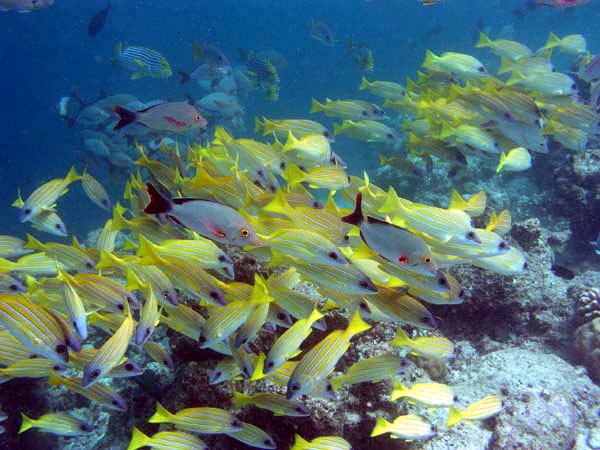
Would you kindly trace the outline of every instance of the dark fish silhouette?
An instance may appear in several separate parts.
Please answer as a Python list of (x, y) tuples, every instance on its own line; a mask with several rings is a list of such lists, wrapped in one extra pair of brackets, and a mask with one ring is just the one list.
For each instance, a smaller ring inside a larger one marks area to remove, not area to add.
[(104, 28), (106, 21), (108, 15), (111, 9), (111, 4), (110, 0), (109, 0), (108, 5), (103, 9), (97, 12), (91, 19), (88, 26), (88, 34), (90, 37), (94, 37)]

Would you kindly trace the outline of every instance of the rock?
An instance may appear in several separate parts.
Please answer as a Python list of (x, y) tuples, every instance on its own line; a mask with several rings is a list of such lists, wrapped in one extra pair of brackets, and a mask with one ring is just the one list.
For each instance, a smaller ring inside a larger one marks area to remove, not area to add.
[(600, 289), (576, 285), (568, 289), (569, 297), (573, 300), (576, 306), (576, 319), (579, 324), (583, 324), (591, 321), (596, 318), (600, 317)]
[(538, 218), (532, 218), (519, 223), (514, 224), (510, 232), (511, 236), (517, 241), (524, 250), (528, 252), (536, 248), (540, 248), (543, 244), (540, 240), (542, 233), (542, 225)]
[(597, 381), (600, 381), (600, 318), (597, 318), (579, 327), (576, 331), (574, 337), (574, 346), (577, 354), (590, 373), (590, 376)]

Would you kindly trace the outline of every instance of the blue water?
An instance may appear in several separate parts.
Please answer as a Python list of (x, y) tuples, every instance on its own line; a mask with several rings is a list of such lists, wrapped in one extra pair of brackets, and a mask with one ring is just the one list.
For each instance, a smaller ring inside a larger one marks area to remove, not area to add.
[[(343, 58), (343, 43), (349, 34), (373, 48), (376, 64), (372, 79), (404, 81), (407, 76), (415, 76), (427, 47), (435, 52), (451, 50), (473, 54), (493, 66), (498, 58), (473, 48), (478, 27), (488, 28), (493, 38), (505, 24), (514, 26), (513, 38), (535, 48), (544, 44), (549, 30), (561, 34), (584, 33), (593, 52), (600, 48), (600, 35), (595, 31), (600, 15), (600, 5), (592, 4), (566, 11), (542, 8), (526, 12), (522, 20), (514, 16), (513, 9), (526, 6), (526, 1), (448, 1), (426, 8), (413, 0), (333, 1), (211, 1), (143, 2), (116, 0), (105, 27), (94, 40), (87, 36), (88, 20), (104, 3), (99, 1), (58, 0), (53, 7), (28, 14), (0, 14), (0, 46), (2, 101), (0, 186), (2, 233), (23, 233), (27, 228), (17, 222), (17, 210), (10, 207), (19, 186), (25, 195), (42, 182), (65, 174), (79, 149), (78, 131), (68, 129), (55, 110), (58, 100), (75, 89), (89, 102), (97, 97), (102, 88), (109, 93), (131, 93), (146, 101), (154, 98), (183, 99), (186, 92), (200, 97), (198, 88), (180, 87), (176, 76), (165, 80), (147, 78), (137, 81), (129, 81), (129, 74), (112, 66), (110, 60), (116, 40), (153, 48), (165, 54), (174, 69), (193, 70), (192, 45), (195, 39), (217, 45), (235, 62), (238, 48), (272, 48), (284, 55), (289, 66), (281, 72), (280, 101), (272, 103), (253, 93), (245, 103), (247, 124), (251, 132), (254, 114), (272, 117), (306, 117), (311, 99), (369, 97), (356, 92), (361, 76), (352, 61)], [(81, 235), (103, 223), (107, 215), (89, 202), (76, 185), (60, 205), (60, 212), (71, 231)], [(347, 161), (355, 174), (375, 165), (376, 156), (357, 143), (343, 138), (335, 148)], [(327, 48), (309, 37), (309, 21), (314, 17), (328, 23), (339, 42), (335, 48)], [(123, 187), (110, 186), (114, 198)]]

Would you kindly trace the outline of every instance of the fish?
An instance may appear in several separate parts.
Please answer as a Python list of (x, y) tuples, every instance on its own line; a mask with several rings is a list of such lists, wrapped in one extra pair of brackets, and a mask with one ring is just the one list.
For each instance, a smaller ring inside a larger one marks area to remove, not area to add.
[(93, 38), (100, 32), (102, 31), (106, 23), (107, 18), (111, 10), (112, 5), (110, 0), (109, 0), (106, 7), (100, 10), (93, 15), (88, 24), (88, 36)]
[[(68, 233), (66, 226), (58, 214), (51, 210), (43, 210), (42, 212), (30, 219), (33, 228), (37, 230), (58, 236), (66, 237)], [(13, 202), (12, 206), (19, 208), (23, 207), (24, 203), (19, 193), (18, 199)]]
[(415, 365), (408, 360), (393, 354), (385, 354), (361, 360), (352, 365), (345, 374), (333, 377), (330, 380), (333, 390), (337, 392), (342, 386), (368, 382), (375, 383), (386, 379), (395, 380), (398, 376), (407, 374), (411, 371), (415, 369)]
[(235, 391), (233, 392), (236, 409), (240, 409), (247, 405), (253, 405), (259, 408), (268, 410), (274, 413), (275, 416), (280, 416), (301, 417), (310, 416), (310, 411), (300, 402), (286, 399), (284, 396), (270, 393), (257, 393), (250, 395)]
[(127, 411), (127, 404), (123, 398), (116, 392), (106, 385), (101, 383), (96, 383), (89, 387), (82, 387), (82, 378), (74, 377), (68, 378), (60, 377), (51, 371), (48, 383), (51, 386), (63, 386), (69, 390), (85, 397), (109, 409), (121, 412)]
[(156, 362), (160, 364), (169, 370), (174, 371), (176, 367), (175, 366), (174, 362), (168, 352), (161, 346), (155, 342), (150, 341), (143, 344), (143, 348), (146, 353)]
[(310, 25), (310, 37), (318, 41), (325, 46), (329, 47), (333, 47), (335, 44), (335, 40), (334, 35), (332, 31), (328, 25), (318, 20), (313, 18)]
[(455, 127), (450, 125), (446, 122), (443, 122), (442, 129), (439, 136), (441, 140), (446, 140), (451, 137), (458, 143), (467, 145), (487, 153), (500, 153), (500, 148), (498, 142), (485, 130), (473, 125), (467, 124), (462, 124)]
[(358, 121), (344, 120), (341, 125), (334, 124), (334, 135), (345, 134), (352, 138), (371, 143), (374, 142), (381, 142), (391, 144), (393, 144), (397, 141), (398, 137), (395, 132), (391, 128), (384, 124), (373, 120), (360, 120)]
[(202, 45), (196, 40), (194, 43), (193, 57), (194, 61), (201, 61), (206, 64), (212, 67), (227, 66), (231, 66), (230, 62), (223, 52), (217, 47), (210, 44), (206, 44)]
[(422, 66), (431, 72), (441, 72), (450, 74), (466, 80), (482, 78), (488, 75), (488, 71), (484, 65), (478, 60), (472, 56), (466, 54), (451, 52), (446, 52), (439, 56), (428, 50), (427, 49), (425, 59)]
[(527, 149), (523, 147), (518, 147), (510, 150), (508, 154), (501, 153), (500, 161), (496, 170), (497, 174), (498, 173), (503, 170), (506, 171), (523, 171), (529, 169), (531, 166), (531, 156)]
[(58, 279), (63, 282), (63, 293), (65, 308), (71, 324), (73, 325), (78, 334), (81, 339), (85, 340), (88, 335), (88, 328), (86, 312), (83, 302), (77, 291), (76, 287), (71, 281), (71, 277), (59, 267), (58, 272)]
[(163, 431), (155, 433), (151, 437), (146, 435), (135, 426), (132, 431), (132, 436), (127, 450), (136, 450), (142, 447), (150, 447), (155, 449), (184, 450), (209, 450), (209, 446), (197, 437), (191, 434), (179, 431)]
[(159, 403), (157, 401), (156, 412), (148, 420), (149, 423), (170, 423), (180, 430), (204, 434), (220, 434), (229, 432), (234, 433), (242, 428), (242, 422), (228, 411), (219, 408), (207, 407), (187, 408), (181, 410), (174, 414), (170, 412)]
[(549, 49), (558, 48), (563, 53), (571, 55), (577, 55), (587, 53), (587, 44), (584, 36), (578, 34), (568, 35), (561, 39), (555, 34), (551, 32), (549, 36), (548, 40), (543, 49)]
[(411, 353), (417, 356), (431, 359), (444, 360), (453, 358), (455, 349), (454, 345), (449, 339), (442, 337), (419, 337), (415, 339), (411, 339), (401, 327), (398, 327), (396, 336), (389, 344), (395, 347), (408, 347)]
[(32, 419), (21, 412), (21, 424), (18, 433), (20, 434), (31, 429), (36, 429), (39, 431), (49, 433), (60, 436), (81, 436), (92, 432), (93, 428), (89, 423), (64, 413), (48, 413), (41, 416), (36, 419)]
[(41, 251), (49, 258), (55, 262), (59, 262), (65, 269), (85, 273), (89, 273), (95, 271), (96, 267), (96, 262), (82, 249), (75, 245), (68, 245), (57, 243), (42, 243), (30, 234), (27, 234), (27, 241), (24, 248)]
[(150, 202), (143, 211), (147, 214), (165, 214), (168, 219), (174, 223), (198, 233), (217, 242), (241, 246), (250, 245), (260, 246), (261, 243), (250, 224), (234, 209), (216, 202), (190, 198), (176, 198), (169, 200), (161, 195), (152, 184), (148, 183), (146, 187), (150, 197)]
[(518, 42), (505, 39), (499, 39), (492, 41), (485, 33), (480, 32), (478, 41), (474, 48), (489, 48), (496, 55), (514, 62), (516, 62), (523, 58), (528, 58), (533, 56), (533, 52), (526, 46)]
[(324, 436), (315, 438), (310, 442), (306, 440), (299, 435), (295, 433), (294, 442), (290, 450), (340, 450), (352, 450), (351, 444), (341, 437), (333, 436)]
[(15, 262), (0, 258), (0, 273), (12, 271), (22, 274), (28, 274), (34, 276), (57, 275), (57, 265), (56, 261), (49, 258), (43, 253), (35, 253), (21, 257)]
[(58, 373), (64, 373), (67, 369), (66, 365), (44, 358), (30, 358), (12, 362), (6, 367), (0, 369), (0, 383), (3, 383), (15, 378), (43, 378), (48, 377), (51, 371)]
[(54, 179), (46, 183), (34, 190), (24, 202), (21, 208), (19, 220), (22, 223), (30, 221), (44, 211), (53, 210), (56, 202), (59, 198), (68, 192), (68, 188), (70, 184), (81, 179), (73, 167), (72, 167), (65, 178)]
[(118, 105), (113, 106), (113, 111), (119, 116), (119, 120), (115, 125), (113, 130), (118, 131), (129, 125), (136, 123), (155, 131), (165, 131), (175, 133), (180, 133), (185, 132), (206, 126), (208, 122), (193, 105), (186, 102), (170, 102), (157, 104), (141, 110), (135, 111), (130, 110)]
[(380, 113), (380, 109), (369, 103), (355, 100), (332, 100), (327, 97), (325, 105), (312, 98), (310, 113), (324, 112), (325, 116), (353, 120), (369, 119), (374, 120), (381, 120), (384, 115)]
[(452, 191), (450, 204), (448, 209), (455, 209), (464, 211), (471, 217), (479, 217), (484, 213), (487, 202), (487, 197), (484, 191), (480, 191), (472, 196), (467, 200), (462, 197), (458, 191), (454, 190)]
[(475, 258), (471, 261), (473, 265), (480, 268), (486, 269), (492, 272), (504, 275), (524, 275), (528, 273), (529, 265), (524, 255), (515, 247), (511, 247), (508, 252), (489, 257)]
[(363, 76), (358, 90), (369, 90), (373, 94), (385, 99), (394, 100), (402, 100), (406, 93), (406, 89), (401, 85), (397, 83), (388, 81), (374, 81), (370, 82)]
[(577, 85), (569, 76), (559, 72), (537, 72), (527, 75), (522, 74), (519, 70), (513, 70), (511, 77), (506, 81), (506, 86), (512, 86), (517, 85), (541, 94), (552, 96), (562, 96), (577, 94)]
[(23, 292), (21, 293), (27, 292), (27, 288), (17, 279), (7, 274), (0, 274), (0, 292), (16, 293)]
[(369, 248), (385, 259), (394, 263), (406, 266), (412, 270), (435, 274), (438, 268), (433, 259), (430, 250), (423, 240), (407, 230), (372, 216), (364, 216), (362, 210), (362, 193), (359, 192), (356, 197), (355, 210), (350, 214), (341, 218), (343, 222), (359, 227), (361, 238)]
[(452, 390), (449, 386), (439, 383), (429, 382), (431, 383), (414, 383), (411, 387), (407, 387), (399, 382), (394, 382), (393, 389), (391, 396), (391, 401), (404, 398), (432, 407), (445, 407), (452, 406), (457, 399)]
[(141, 310), (138, 324), (135, 333), (135, 337), (134, 341), (136, 345), (142, 345), (146, 343), (151, 336), (155, 328), (159, 322), (160, 313), (157, 300), (153, 290), (149, 285), (145, 291), (146, 300)]
[(263, 136), (267, 136), (270, 134), (274, 134), (276, 138), (282, 141), (288, 138), (290, 131), (296, 137), (300, 139), (307, 135), (318, 134), (323, 135), (330, 143), (334, 143), (335, 139), (333, 135), (326, 127), (315, 121), (303, 119), (270, 119), (263, 117), (262, 123), (259, 118), (255, 116), (255, 132), (263, 131)]
[(287, 182), (290, 188), (304, 182), (308, 183), (310, 187), (325, 189), (332, 191), (343, 189), (349, 186), (349, 178), (346, 172), (340, 166), (322, 166), (314, 168), (307, 172), (303, 171), (294, 164), (287, 164), (285, 172), (281, 175)]
[(449, 428), (463, 421), (469, 423), (476, 420), (484, 420), (500, 413), (503, 408), (503, 401), (496, 395), (489, 395), (471, 404), (464, 410), (460, 410), (454, 406), (450, 406), (448, 417), (446, 423), (446, 427)]
[(112, 204), (109, 197), (107, 192), (100, 182), (88, 173), (84, 171), (84, 172), (81, 178), (82, 186), (85, 192), (92, 202), (104, 209), (108, 211), (112, 211)]
[(437, 427), (429, 422), (421, 416), (412, 414), (397, 417), (393, 422), (389, 422), (381, 417), (377, 418), (375, 426), (372, 431), (370, 436), (375, 437), (383, 434), (390, 433), (392, 437), (397, 439), (412, 440), (424, 440), (437, 436)]
[(314, 309), (309, 316), (299, 320), (287, 330), (276, 340), (266, 356), (264, 363), (264, 374), (272, 373), (285, 363), (285, 361), (293, 357), (298, 351), (302, 343), (312, 332), (312, 325), (324, 316), (318, 310)]
[(308, 134), (299, 139), (295, 137), (291, 130), (289, 130), (286, 142), (281, 151), (284, 155), (293, 151), (295, 156), (301, 160), (313, 162), (318, 164), (329, 160), (331, 156), (331, 149), (329, 141), (326, 137), (321, 134)]
[(226, 381), (236, 379), (241, 377), (242, 371), (235, 359), (230, 357), (225, 357), (217, 363), (215, 367), (209, 374), (209, 384), (213, 385), (221, 383)]
[(308, 263), (329, 264), (348, 264), (348, 261), (338, 248), (330, 241), (318, 234), (310, 231), (295, 229), (282, 229), (269, 236), (261, 236), (263, 245), (279, 253), (283, 256), (290, 256), (294, 258), (300, 259)]
[(322, 285), (335, 290), (340, 293), (370, 295), (377, 292), (377, 288), (369, 277), (362, 272), (355, 264), (339, 265), (326, 265), (312, 264), (308, 265), (296, 260), (295, 267), (303, 278), (318, 285)]
[(4, 327), (26, 348), (34, 354), (42, 356), (60, 364), (68, 361), (68, 349), (67, 340), (61, 325), (49, 311), (42, 307), (33, 303), (24, 296), (8, 294), (0, 294), (0, 324)]
[(0, 0), (0, 12), (10, 12), (25, 13), (29, 13), (36, 10), (41, 9), (52, 6), (54, 4), (54, 0)]
[(127, 315), (123, 320), (122, 324), (110, 338), (105, 342), (97, 353), (93, 360), (88, 363), (84, 369), (84, 373), (82, 381), (83, 388), (89, 388), (101, 378), (102, 378), (112, 369), (118, 365), (126, 352), (134, 331), (135, 325), (128, 306), (125, 311)]
[(287, 384), (286, 398), (289, 400), (294, 400), (308, 393), (334, 370), (336, 364), (346, 351), (349, 346), (352, 337), (369, 329), (371, 326), (362, 320), (360, 316), (360, 312), (357, 311), (352, 318), (346, 330), (338, 330), (331, 333), (312, 348), (304, 355), (294, 370)]
[(242, 422), (242, 427), (238, 431), (225, 433), (230, 437), (252, 447), (257, 448), (271, 450), (275, 450), (277, 447), (274, 439), (263, 430), (256, 426), (249, 423)]
[(346, 56), (353, 55), (353, 59), (358, 69), (363, 72), (371, 72), (374, 70), (375, 62), (373, 53), (372, 49), (365, 44), (361, 43), (357, 43), (353, 41), (351, 36), (348, 40), (347, 45)]
[(136, 80), (146, 77), (159, 78), (168, 78), (172, 76), (172, 70), (169, 63), (164, 56), (155, 50), (143, 47), (129, 46), (124, 48), (120, 40), (114, 47), (112, 60), (113, 64), (117, 64), (125, 68), (127, 71), (132, 72), (131, 79)]
[(24, 248), (25, 241), (18, 237), (11, 236), (7, 235), (0, 235), (0, 257), (8, 259), (17, 258), (32, 252), (33, 250)]

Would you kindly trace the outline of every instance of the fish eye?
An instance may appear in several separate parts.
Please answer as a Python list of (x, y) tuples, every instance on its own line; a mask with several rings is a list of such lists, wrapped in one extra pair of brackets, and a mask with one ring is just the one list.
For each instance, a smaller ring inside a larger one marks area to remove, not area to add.
[(528, 268), (528, 264), (526, 261), (523, 265), (523, 269), (527, 270)]
[(328, 252), (328, 257), (333, 260), (338, 260), (338, 255), (334, 252), (330, 252), (329, 254)]
[(447, 286), (448, 284), (447, 279), (445, 277), (442, 277), (438, 278), (438, 284), (441, 286)]
[(124, 366), (124, 368), (128, 371), (133, 371), (134, 367), (132, 363), (126, 363)]
[(459, 400), (459, 397), (456, 395), (453, 396), (453, 401), (456, 402), (460, 401)]
[(79, 429), (82, 431), (87, 432), (91, 431), (91, 427), (88, 424), (84, 423), (82, 424), (80, 424)]
[(280, 164), (280, 169), (285, 170), (286, 166), (286, 165), (285, 161), (281, 161)]
[(196, 114), (198, 115), (195, 115), (195, 120), (199, 121), (200, 119), (201, 121), (201, 117), (200, 114)]
[(387, 136), (387, 138), (392, 140), (396, 138), (395, 137), (392, 133), (389, 133), (385, 136)]
[(119, 304), (117, 307), (118, 309), (122, 311), (124, 310), (124, 306), (123, 304)]
[(53, 368), (54, 371), (60, 371), (64, 370), (62, 366), (58, 364), (56, 365), (54, 365)]
[(150, 331), (152, 331), (148, 328), (146, 328), (145, 333), (146, 336), (149, 336), (150, 335)]
[(409, 257), (405, 255), (403, 255), (398, 258), (398, 262), (402, 265), (406, 265), (409, 264)]
[(507, 247), (507, 245), (505, 241), (501, 241), (499, 244), (499, 249), (506, 249)]
[(458, 292), (458, 297), (460, 298), (464, 298), (465, 296), (465, 291), (464, 289), (460, 289), (459, 294)]
[(362, 111), (362, 115), (364, 116), (368, 116), (370, 114), (366, 111)]
[(360, 309), (365, 311), (370, 312), (370, 310), (368, 304), (364, 302), (361, 302), (359, 305)]
[(328, 382), (326, 389), (327, 392), (332, 392), (333, 390), (333, 388), (331, 384), (329, 383)]
[(367, 288), (369, 287), (369, 283), (365, 280), (361, 280), (359, 283), (359, 286), (363, 288)]
[(299, 390), (299, 386), (298, 383), (292, 383), (294, 384), (290, 385), (289, 389), (293, 391), (297, 391)]
[(17, 291), (19, 290), (19, 286), (15, 284), (11, 284), (9, 287), (9, 289), (13, 291)]
[(329, 138), (331, 136), (329, 132), (330, 131), (324, 131), (323, 134), (324, 137)]
[(32, 210), (28, 208), (24, 210), (25, 215), (26, 214), (30, 214), (32, 211)]
[(408, 363), (405, 359), (402, 359), (400, 363), (400, 366), (405, 367), (409, 364)]
[(431, 322), (429, 317), (423, 317), (419, 319), (420, 322), (424, 324), (427, 324)]
[(100, 371), (101, 370), (97, 369), (95, 370), (90, 373), (90, 377), (93, 379), (97, 378), (100, 374)]
[(55, 349), (57, 353), (61, 354), (66, 352), (67, 348), (64, 344), (58, 344)]
[(218, 256), (218, 260), (221, 262), (225, 262), (226, 260), (225, 256), (221, 254), (221, 255)]
[(114, 399), (111, 402), (112, 405), (116, 406), (120, 406), (118, 401)]
[(231, 423), (231, 426), (237, 428), (242, 427), (242, 424), (240, 420), (236, 418), (234, 418)]
[(486, 72), (486, 69), (482, 66), (481, 65), (478, 69), (479, 72), (484, 73)]
[(198, 341), (202, 344), (206, 342), (207, 340), (205, 336), (201, 335), (198, 339)]
[(86, 262), (85, 265), (88, 269), (92, 269), (94, 268), (94, 264), (91, 262)]
[(269, 368), (273, 368), (275, 364), (274, 363), (273, 361), (269, 361), (267, 364), (268, 369)]
[(320, 206), (318, 202), (316, 202), (316, 201), (312, 203), (312, 207), (315, 209), (319, 209), (319, 205)]
[(438, 429), (439, 428), (435, 425), (431, 425), (431, 430), (433, 433), (437, 433)]
[(248, 238), (250, 234), (250, 231), (246, 228), (241, 228), (240, 231), (240, 236), (243, 238)]
[(221, 371), (218, 371), (214, 373), (213, 376), (217, 378), (221, 377), (222, 373)]
[(431, 256), (427, 255), (423, 257), (423, 262), (426, 264), (430, 264), (432, 261)]
[(257, 180), (255, 180), (254, 183), (254, 185), (260, 188), (262, 188), (262, 187), (261, 183)]
[(55, 227), (57, 230), (61, 230), (61, 228), (62, 228), (60, 224), (56, 224)]
[(466, 234), (466, 238), (470, 240), (475, 240), (475, 233), (474, 231), (470, 231)]
[(575, 83), (574, 82), (571, 86), (571, 89), (575, 90), (577, 87)]
[(213, 291), (212, 290), (209, 294), (209, 296), (213, 299), (217, 300), (221, 298), (220, 297), (218, 293), (219, 292)]
[(271, 440), (273, 439), (265, 439), (264, 444), (268, 446), (273, 446), (274, 444), (275, 443)]
[(347, 235), (345, 235), (343, 239), (344, 239), (345, 242), (348, 242), (350, 239), (351, 238)]

